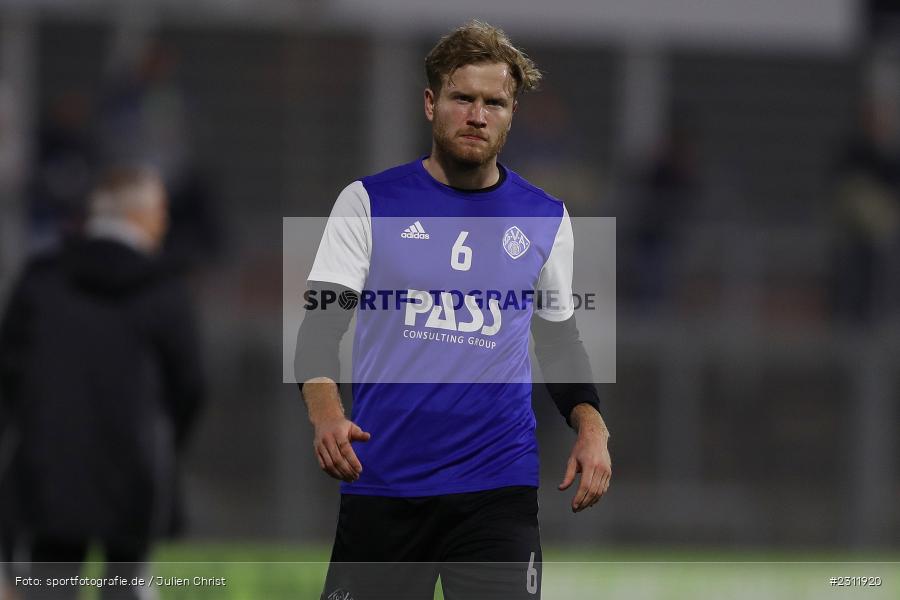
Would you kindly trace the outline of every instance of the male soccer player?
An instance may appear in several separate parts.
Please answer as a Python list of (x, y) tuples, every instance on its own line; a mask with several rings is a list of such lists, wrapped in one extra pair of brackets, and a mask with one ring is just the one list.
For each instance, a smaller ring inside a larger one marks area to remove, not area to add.
[[(322, 310), (308, 310), (299, 334), (296, 372), (315, 432), (315, 455), (323, 471), (343, 481), (337, 531), (323, 600), (431, 599), (439, 574), (447, 600), (540, 598), (541, 552), (537, 517), (538, 461), (528, 352), (529, 332), (547, 380), (575, 382), (547, 384), (556, 405), (578, 434), (559, 488), (564, 491), (582, 473), (571, 507), (576, 513), (595, 504), (607, 490), (612, 472), (607, 437), (588, 363), (574, 320), (572, 298), (573, 237), (565, 206), (498, 162), (521, 93), (535, 88), (542, 74), (500, 29), (474, 20), (443, 37), (426, 58), (425, 117), (432, 123), (433, 143), (429, 156), (351, 183), (337, 198), (308, 280)], [(344, 308), (359, 305), (354, 346), (352, 421), (345, 416), (338, 390), (338, 344), (354, 313), (324, 301), (330, 293)], [(551, 292), (551, 302), (530, 302), (543, 292)]]

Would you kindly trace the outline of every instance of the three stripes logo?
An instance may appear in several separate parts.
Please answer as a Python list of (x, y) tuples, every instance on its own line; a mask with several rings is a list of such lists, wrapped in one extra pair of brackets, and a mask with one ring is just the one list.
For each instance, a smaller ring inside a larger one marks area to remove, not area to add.
[(416, 221), (414, 224), (408, 227), (401, 233), (401, 237), (407, 239), (429, 239), (430, 237), (428, 233), (424, 229), (420, 222)]

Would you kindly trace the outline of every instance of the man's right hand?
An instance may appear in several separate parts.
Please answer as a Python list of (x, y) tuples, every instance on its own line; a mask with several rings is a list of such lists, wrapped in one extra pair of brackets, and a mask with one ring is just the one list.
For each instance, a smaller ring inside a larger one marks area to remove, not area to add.
[(320, 466), (331, 477), (348, 482), (357, 481), (362, 471), (362, 466), (351, 446), (351, 442), (367, 442), (371, 437), (370, 433), (364, 431), (357, 425), (342, 415), (319, 420), (314, 423), (315, 432), (313, 444), (315, 453)]

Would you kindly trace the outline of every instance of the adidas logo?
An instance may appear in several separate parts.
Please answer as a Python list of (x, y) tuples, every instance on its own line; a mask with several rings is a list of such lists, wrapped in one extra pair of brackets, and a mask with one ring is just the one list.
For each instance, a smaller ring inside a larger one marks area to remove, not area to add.
[(408, 227), (401, 233), (401, 237), (407, 239), (429, 239), (430, 237), (428, 233), (426, 233), (423, 227), (418, 220), (414, 224)]

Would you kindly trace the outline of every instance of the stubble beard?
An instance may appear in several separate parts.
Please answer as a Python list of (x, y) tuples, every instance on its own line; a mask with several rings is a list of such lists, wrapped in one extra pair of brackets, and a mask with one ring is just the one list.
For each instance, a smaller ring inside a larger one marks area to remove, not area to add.
[(461, 168), (466, 169), (475, 169), (489, 163), (497, 157), (505, 144), (508, 134), (508, 130), (503, 130), (494, 142), (488, 139), (488, 143), (475, 146), (464, 145), (461, 141), (456, 132), (449, 131), (436, 117), (433, 128), (433, 137), (436, 148), (442, 157), (451, 161)]

